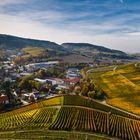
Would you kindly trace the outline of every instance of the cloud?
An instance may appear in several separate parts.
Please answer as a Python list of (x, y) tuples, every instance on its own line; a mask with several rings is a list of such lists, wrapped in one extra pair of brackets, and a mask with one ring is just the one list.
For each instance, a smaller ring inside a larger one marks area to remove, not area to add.
[[(28, 0), (30, 1), (25, 0), (23, 5), (23, 0), (4, 0), (6, 1), (0, 4), (0, 33), (12, 34), (17, 36), (48, 40), (58, 42), (56, 43), (71, 42), (87, 42), (107, 46), (111, 48), (118, 49), (125, 51), (133, 52), (138, 51), (140, 52), (140, 49), (138, 49), (140, 37), (139, 36), (140, 28), (139, 23), (140, 19), (139, 14), (140, 12), (138, 3), (134, 3), (123, 6), (115, 0), (109, 1), (101, 1), (104, 3), (100, 3), (96, 0), (90, 1), (92, 0), (81, 0), (79, 3), (79, 0), (65, 1), (67, 0), (51, 0), (47, 1), (41, 0)], [(116, 1), (115, 5), (112, 3)]]
[(130, 32), (132, 33), (128, 33), (128, 35), (133, 36), (140, 36), (140, 32)]
[(22, 0), (1, 0), (0, 2), (0, 6), (2, 6), (12, 4), (17, 4), (24, 3), (24, 1)]

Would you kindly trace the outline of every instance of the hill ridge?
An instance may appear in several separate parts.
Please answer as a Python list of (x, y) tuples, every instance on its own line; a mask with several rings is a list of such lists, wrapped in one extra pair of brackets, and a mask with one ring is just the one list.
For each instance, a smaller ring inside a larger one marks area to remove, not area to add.
[[(19, 37), (14, 35), (0, 34), (0, 48), (1, 50), (3, 44), (3, 47), (15, 47), (15, 49), (17, 44), (17, 48), (22, 48), (27, 46), (25, 45), (29, 45), (33, 46), (32, 45), (36, 47), (45, 47), (45, 45), (48, 46), (44, 43), (48, 43), (50, 45), (54, 45), (56, 49), (59, 49), (65, 51), (68, 49), (69, 50), (66, 46), (69, 45), (74, 45), (74, 47), (87, 47), (87, 46), (91, 48), (92, 47), (98, 50), (102, 51), (102, 50), (106, 52), (117, 53), (117, 52), (123, 54), (127, 54), (121, 51), (108, 48), (103, 46), (91, 44), (92, 43), (84, 43), (86, 42), (80, 43), (63, 43), (60, 45), (52, 41), (45, 40), (41, 39), (35, 39), (24, 37)], [(23, 46), (22, 44), (23, 42)], [(12, 44), (9, 44), (10, 43)]]

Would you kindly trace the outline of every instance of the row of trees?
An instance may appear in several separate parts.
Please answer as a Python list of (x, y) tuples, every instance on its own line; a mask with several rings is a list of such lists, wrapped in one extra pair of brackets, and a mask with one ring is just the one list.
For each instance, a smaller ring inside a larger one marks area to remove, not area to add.
[(34, 76), (32, 75), (28, 75), (30, 76), (24, 76), (20, 82), (19, 81), (18, 87), (22, 90), (23, 89), (28, 91), (32, 91), (32, 89), (40, 90), (39, 89), (41, 88), (42, 84), (41, 83), (34, 80)]
[(104, 99), (106, 96), (105, 92), (99, 87), (92, 82), (94, 81), (89, 80), (85, 80), (81, 79), (80, 84), (76, 86), (72, 89), (75, 89), (73, 90), (75, 94), (79, 94), (80, 95), (85, 96), (96, 99)]
[(13, 105), (20, 104), (21, 103), (19, 97), (18, 99), (17, 93), (13, 88), (14, 85), (13, 84), (11, 80), (7, 78), (5, 78), (3, 82), (0, 82), (0, 86), (1, 94), (4, 93), (5, 93), (5, 94), (7, 97), (9, 101), (9, 104)]
[(55, 78), (57, 77), (58, 78), (63, 78), (65, 74), (65, 70), (63, 69), (58, 68), (54, 67), (53, 68), (49, 68), (45, 70), (43, 69), (41, 69), (37, 71), (35, 76), (38, 78), (52, 77), (56, 77)]

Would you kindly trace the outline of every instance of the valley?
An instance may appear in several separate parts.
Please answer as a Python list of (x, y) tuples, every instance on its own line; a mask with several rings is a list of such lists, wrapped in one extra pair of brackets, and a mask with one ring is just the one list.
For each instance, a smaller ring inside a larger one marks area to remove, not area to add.
[(68, 140), (72, 140), (75, 138), (78, 140), (90, 140), (94, 139), (101, 140), (119, 140), (123, 139), (128, 140), (136, 140), (140, 139), (140, 88), (140, 68), (139, 57), (118, 50), (114, 50), (101, 46), (84, 43), (64, 43), (60, 45), (53, 42), (40, 40), (29, 39), (5, 35), (0, 35), (0, 51), (1, 49), (0, 65), (0, 139), (31, 139)]

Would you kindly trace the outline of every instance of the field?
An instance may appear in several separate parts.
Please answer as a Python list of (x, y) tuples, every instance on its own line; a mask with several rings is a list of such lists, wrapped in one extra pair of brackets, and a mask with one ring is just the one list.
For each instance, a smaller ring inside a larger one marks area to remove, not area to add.
[(60, 105), (63, 104), (63, 97), (59, 96), (61, 97), (53, 98), (48, 99), (50, 100), (45, 100), (40, 102), (28, 105), (15, 110), (9, 112), (3, 113), (0, 114), (0, 119), (4, 117), (10, 116), (11, 115), (15, 115), (21, 113), (28, 112), (26, 111), (31, 111), (38, 108), (47, 107), (56, 105)]
[(86, 56), (84, 56), (80, 54), (72, 54), (68, 55), (61, 57), (63, 62), (66, 63), (74, 64), (77, 63), (89, 63), (93, 62), (92, 58), (90, 58)]
[[(90, 137), (88, 139), (95, 137), (100, 134), (97, 138), (102, 140), (102, 134), (104, 139), (110, 139), (114, 137), (122, 139), (131, 140), (135, 140), (140, 139), (140, 118), (132, 114), (115, 109), (100, 103), (100, 102), (86, 98), (81, 96), (73, 95), (64, 95), (62, 96), (54, 97), (46, 100), (29, 105), (9, 112), (0, 114), (0, 139), (7, 137), (21, 137), (21, 138), (26, 136), (27, 131), (31, 131), (31, 137), (29, 133), (30, 140), (31, 139), (36, 136), (36, 138), (40, 139), (44, 139), (46, 138), (55, 140), (58, 136), (62, 139), (71, 140), (73, 135), (76, 137), (77, 132), (80, 134), (77, 134), (79, 140), (86, 139), (86, 137)], [(60, 132), (59, 134), (56, 133), (56, 137), (53, 138), (52, 136), (46, 135), (44, 131), (51, 132)], [(74, 132), (71, 137), (70, 133), (68, 139), (68, 133), (64, 136), (60, 131)], [(37, 132), (41, 131), (42, 135)], [(12, 135), (8, 134), (12, 132)], [(81, 137), (82, 133), (84, 137)]]
[(25, 47), (27, 48), (23, 48), (22, 51), (27, 55), (24, 55), (24, 57), (29, 56), (38, 57), (45, 54), (47, 51), (45, 49), (36, 47)]
[(130, 112), (140, 115), (140, 64), (129, 64), (125, 65), (112, 68), (112, 70), (103, 67), (97, 70), (90, 70), (90, 72), (88, 74), (89, 78), (93, 79), (93, 81), (103, 89), (107, 95), (107, 103)]

